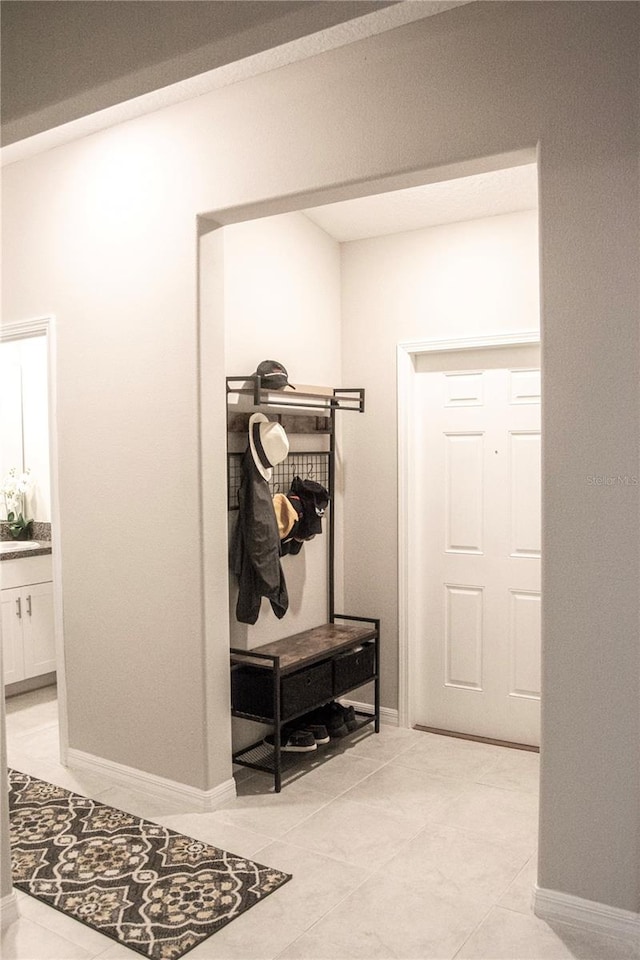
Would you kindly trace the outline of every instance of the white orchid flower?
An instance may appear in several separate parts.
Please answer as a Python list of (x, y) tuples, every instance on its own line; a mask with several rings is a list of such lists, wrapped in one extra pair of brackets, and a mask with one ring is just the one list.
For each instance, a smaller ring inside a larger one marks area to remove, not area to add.
[(5, 476), (1, 490), (4, 500), (7, 517), (12, 514), (23, 522), (26, 511), (26, 496), (35, 482), (29, 467), (19, 474), (17, 467), (11, 467)]
[(17, 481), (17, 488), (18, 492), (22, 493), (26, 493), (31, 487), (33, 483), (33, 478), (31, 477), (31, 473), (30, 469), (28, 469), (22, 473)]

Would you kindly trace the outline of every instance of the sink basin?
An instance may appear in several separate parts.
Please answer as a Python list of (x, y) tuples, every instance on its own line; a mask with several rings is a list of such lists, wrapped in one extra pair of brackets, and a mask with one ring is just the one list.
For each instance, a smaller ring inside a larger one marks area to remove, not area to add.
[(39, 548), (40, 547), (40, 543), (36, 541), (0, 541), (0, 554)]

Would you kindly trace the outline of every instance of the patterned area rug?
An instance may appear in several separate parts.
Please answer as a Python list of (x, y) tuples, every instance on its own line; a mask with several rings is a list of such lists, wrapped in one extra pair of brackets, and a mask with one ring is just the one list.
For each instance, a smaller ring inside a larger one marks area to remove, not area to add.
[(291, 876), (230, 853), (28, 775), (9, 770), (9, 786), (13, 880), (16, 887), (153, 960), (175, 960), (288, 881)]

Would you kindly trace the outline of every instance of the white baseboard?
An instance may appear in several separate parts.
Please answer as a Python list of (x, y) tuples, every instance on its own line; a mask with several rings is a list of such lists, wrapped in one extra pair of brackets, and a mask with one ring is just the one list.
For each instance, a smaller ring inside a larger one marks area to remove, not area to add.
[[(380, 718), (382, 723), (388, 725), (398, 726), (398, 710), (390, 708), (380, 707)], [(356, 711), (366, 713), (373, 714), (374, 709), (372, 704), (350, 700), (344, 698), (340, 698), (340, 702), (347, 706), (353, 706)]]
[(232, 778), (209, 790), (204, 790), (165, 778), (69, 747), (67, 762), (69, 767), (88, 772), (102, 774), (115, 784), (129, 788), (156, 798), (192, 805), (196, 810), (204, 812), (217, 809), (236, 797), (236, 781)]
[(0, 899), (0, 929), (4, 931), (10, 924), (16, 921), (19, 917), (18, 901), (15, 891)]
[(636, 946), (640, 945), (640, 914), (553, 890), (540, 888), (536, 885), (534, 889), (534, 914), (547, 922), (561, 922), (582, 928), (598, 934), (623, 940)]

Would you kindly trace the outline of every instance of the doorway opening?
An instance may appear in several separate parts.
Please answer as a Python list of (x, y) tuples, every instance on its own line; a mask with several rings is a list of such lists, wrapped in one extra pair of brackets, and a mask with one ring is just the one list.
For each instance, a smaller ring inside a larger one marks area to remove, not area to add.
[[(500, 330), (533, 330), (539, 323), (538, 299), (537, 172), (535, 150), (520, 155), (484, 160), (476, 167), (419, 172), (214, 212), (201, 218), (201, 381), (203, 478), (202, 501), (206, 517), (203, 550), (203, 582), (210, 585), (212, 611), (220, 601), (220, 572), (210, 560), (216, 556), (215, 538), (223, 533), (215, 509), (222, 469), (210, 454), (225, 426), (217, 411), (213, 377), (253, 371), (259, 361), (273, 354), (286, 365), (293, 382), (324, 383), (315, 368), (339, 364), (342, 383), (362, 383), (367, 392), (367, 426), (344, 423), (342, 441), (348, 474), (341, 506), (344, 566), (341, 574), (345, 601), (352, 607), (368, 608), (373, 583), (384, 632), (382, 658), (383, 720), (409, 726), (409, 706), (401, 677), (408, 672), (400, 627), (407, 621), (406, 596), (398, 599), (396, 545), (400, 538), (395, 507), (398, 495), (395, 355), (399, 343), (423, 342), (429, 337), (488, 336)], [(326, 258), (311, 271), (299, 271), (297, 257), (314, 226), (323, 232)], [(338, 244), (338, 295), (333, 298), (330, 324), (316, 318), (327, 298), (330, 254), (326, 238)], [(362, 528), (358, 527), (364, 492), (375, 492), (374, 516), (368, 518), (376, 547), (362, 564)], [(489, 200), (492, 178), (508, 181), (526, 177), (532, 186), (523, 203), (513, 200), (508, 186), (493, 206)], [(471, 276), (482, 312), (461, 311), (456, 295)], [(430, 232), (427, 270), (417, 243)], [(220, 635), (217, 624), (214, 636), (204, 638), (207, 649), (213, 649)], [(390, 275), (394, 282), (392, 309), (387, 311)], [(526, 275), (521, 292), (519, 270), (526, 261)], [(438, 299), (438, 310), (429, 312), (429, 297)], [(505, 250), (513, 253), (506, 263), (501, 257)], [(507, 219), (520, 223), (512, 232)], [(228, 307), (235, 301), (232, 320)], [(353, 283), (345, 289), (347, 274)]]
[[(68, 743), (67, 706), (62, 609), (62, 572), (61, 568), (55, 356), (55, 320), (51, 315), (3, 325), (0, 334), (2, 372), (2, 411), (1, 468), (3, 491), (1, 507), (2, 535), (3, 692), (10, 715), (12, 699), (21, 712), (32, 703), (32, 717), (23, 716), (14, 724), (7, 722), (8, 746), (11, 752), (14, 735), (29, 734), (29, 723), (38, 727), (51, 725), (52, 736), (46, 740), (46, 750), (51, 759), (66, 763)], [(14, 524), (20, 516), (32, 523), (21, 533)]]

